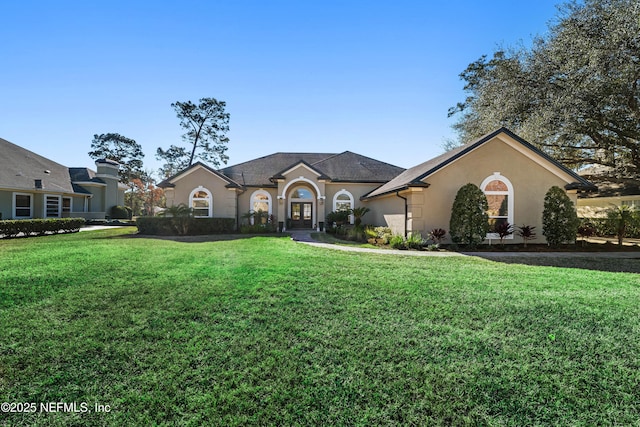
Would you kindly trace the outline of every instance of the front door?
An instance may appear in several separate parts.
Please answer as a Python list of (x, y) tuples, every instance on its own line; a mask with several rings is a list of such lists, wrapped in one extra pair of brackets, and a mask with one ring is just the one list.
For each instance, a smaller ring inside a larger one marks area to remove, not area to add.
[(291, 228), (305, 228), (307, 229), (312, 228), (312, 203), (304, 202), (291, 202)]

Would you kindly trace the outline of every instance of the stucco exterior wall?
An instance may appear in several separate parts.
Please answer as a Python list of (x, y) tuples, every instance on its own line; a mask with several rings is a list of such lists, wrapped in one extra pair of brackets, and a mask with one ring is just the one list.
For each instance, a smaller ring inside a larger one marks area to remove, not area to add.
[(366, 223), (376, 226), (389, 226), (394, 234), (404, 235), (405, 227), (405, 209), (404, 200), (394, 195), (389, 196), (383, 197), (364, 202), (364, 206), (370, 207), (371, 212), (365, 217)]
[(193, 190), (201, 187), (207, 190), (211, 193), (213, 200), (213, 217), (220, 218), (236, 218), (236, 190), (226, 188), (227, 183), (219, 177), (202, 168), (195, 168), (191, 172), (175, 182), (175, 187), (166, 192), (167, 196), (167, 206), (177, 205), (183, 203), (189, 207), (189, 198)]
[[(472, 152), (450, 164), (426, 179), (426, 183), (431, 185), (427, 188), (417, 188), (401, 193), (409, 199), (410, 210), (409, 231), (417, 231), (426, 236), (432, 228), (442, 228), (448, 231), (451, 209), (456, 193), (464, 185), (471, 182), (479, 187), (486, 178), (497, 172), (508, 179), (513, 185), (513, 200), (514, 206), (513, 225), (535, 225), (537, 238), (531, 242), (545, 242), (542, 232), (542, 217), (544, 197), (549, 188), (555, 185), (562, 188), (574, 179), (562, 172), (560, 177), (526, 156), (508, 144), (497, 138), (486, 143)], [(518, 237), (514, 237), (509, 243), (522, 243)], [(568, 194), (575, 204), (577, 196), (573, 194)]]
[(13, 214), (12, 209), (13, 211), (13, 191), (0, 191), (0, 219), (11, 219)]

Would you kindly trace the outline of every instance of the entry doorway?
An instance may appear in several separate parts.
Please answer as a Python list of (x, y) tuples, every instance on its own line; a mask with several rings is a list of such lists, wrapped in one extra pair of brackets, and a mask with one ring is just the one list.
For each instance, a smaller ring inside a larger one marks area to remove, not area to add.
[(299, 228), (308, 229), (312, 228), (313, 221), (312, 220), (312, 212), (313, 204), (310, 202), (291, 202), (291, 228)]

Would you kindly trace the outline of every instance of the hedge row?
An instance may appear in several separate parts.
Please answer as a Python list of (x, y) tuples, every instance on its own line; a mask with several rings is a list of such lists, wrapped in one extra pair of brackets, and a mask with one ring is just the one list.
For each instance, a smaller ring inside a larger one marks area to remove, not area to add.
[(0, 221), (0, 237), (11, 238), (21, 234), (27, 237), (31, 236), (44, 235), (48, 233), (57, 233), (62, 232), (66, 233), (77, 232), (85, 223), (85, 219), (81, 218), (56, 218), (54, 219), (40, 219), (18, 220), (4, 220)]
[(147, 235), (195, 235), (218, 234), (231, 233), (236, 231), (236, 223), (234, 218), (203, 218), (181, 217), (139, 217), (136, 221), (139, 233)]
[[(596, 236), (605, 237), (615, 236), (617, 233), (617, 225), (615, 220), (607, 218), (581, 218), (581, 224), (589, 224), (594, 227)], [(629, 222), (625, 233), (625, 237), (632, 238), (640, 238), (640, 215), (634, 213), (634, 214)]]

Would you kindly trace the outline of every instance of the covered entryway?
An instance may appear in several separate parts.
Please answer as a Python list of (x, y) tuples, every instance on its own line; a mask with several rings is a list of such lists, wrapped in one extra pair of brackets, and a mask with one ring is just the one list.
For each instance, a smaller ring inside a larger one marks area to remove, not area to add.
[(298, 186), (292, 190), (289, 197), (290, 199), (289, 212), (290, 224), (290, 228), (297, 229), (310, 229), (314, 227), (314, 196), (312, 191), (306, 186)]
[(312, 213), (313, 209), (313, 204), (310, 202), (291, 202), (291, 228), (298, 229), (303, 228), (307, 229), (312, 228), (313, 222), (313, 217)]

